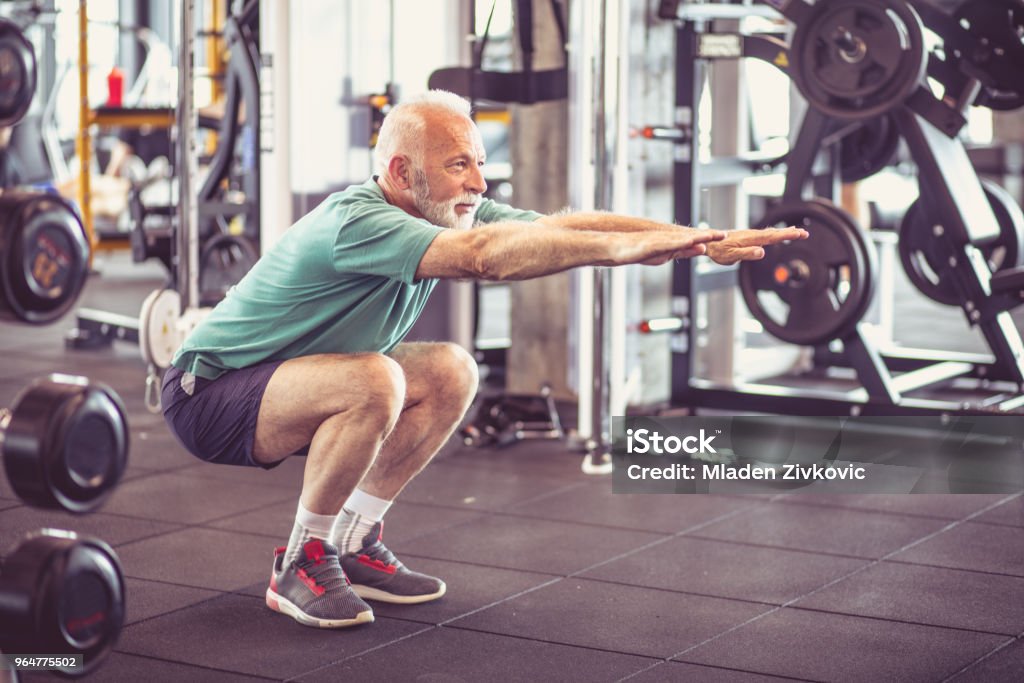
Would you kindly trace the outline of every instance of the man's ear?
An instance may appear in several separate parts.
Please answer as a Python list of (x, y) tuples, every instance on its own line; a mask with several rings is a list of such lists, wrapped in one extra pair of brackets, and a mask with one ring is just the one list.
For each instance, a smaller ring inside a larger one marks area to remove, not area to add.
[(410, 188), (412, 184), (412, 168), (409, 158), (403, 155), (393, 155), (388, 164), (388, 173), (395, 185), (400, 189), (404, 190)]

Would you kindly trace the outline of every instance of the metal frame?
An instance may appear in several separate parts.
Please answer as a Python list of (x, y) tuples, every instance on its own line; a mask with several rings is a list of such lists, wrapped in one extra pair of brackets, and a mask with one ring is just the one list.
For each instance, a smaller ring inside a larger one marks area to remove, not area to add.
[[(725, 385), (694, 377), (695, 328), (691, 304), (697, 294), (733, 284), (733, 278), (717, 273), (713, 281), (696, 271), (686, 259), (674, 265), (672, 291), (674, 312), (683, 323), (673, 338), (670, 409), (688, 413), (704, 409), (819, 415), (899, 415), (1024, 413), (1024, 345), (1006, 310), (1021, 300), (1012, 285), (1023, 277), (1013, 272), (993, 279), (971, 243), (992, 236), (995, 220), (971, 179), (970, 166), (962, 144), (950, 134), (951, 124), (970, 100), (971, 88), (964, 87), (960, 104), (928, 102), (918, 93), (896, 113), (897, 121), (921, 168), (922, 192), (943, 205), (942, 215), (950, 215), (950, 257), (958, 259), (958, 288), (965, 294), (964, 309), (968, 324), (979, 325), (995, 357), (914, 349), (891, 350), (878, 347), (862, 323), (842, 341), (842, 352), (823, 346), (814, 353), (818, 381), (828, 376), (828, 368), (853, 368), (855, 376), (844, 379), (849, 388), (823, 390), (764, 383)], [(720, 160), (711, 165), (698, 162), (696, 112), (709, 60), (754, 55), (784, 69), (785, 60), (771, 59), (771, 50), (781, 46), (762, 42), (755, 48), (704, 54), (699, 47), (718, 6), (702, 6), (700, 20), (684, 20), (678, 23), (676, 47), (676, 134), (655, 136), (670, 139), (676, 146), (674, 170), (675, 222), (694, 226), (699, 218), (696, 201), (702, 188), (723, 182), (715, 176), (725, 167), (734, 175), (744, 167), (745, 159)], [(808, 180), (818, 195), (835, 196), (838, 188), (836, 165), (822, 151), (841, 124), (809, 108), (787, 162), (785, 201), (801, 200)], [(797, 22), (810, 7), (802, 0), (793, 0), (781, 8), (787, 17)], [(914, 398), (906, 393), (924, 388), (949, 398)], [(980, 223), (975, 221), (974, 207), (980, 207)], [(966, 221), (966, 207), (970, 205), (971, 225)], [(740, 37), (741, 47), (754, 37)]]

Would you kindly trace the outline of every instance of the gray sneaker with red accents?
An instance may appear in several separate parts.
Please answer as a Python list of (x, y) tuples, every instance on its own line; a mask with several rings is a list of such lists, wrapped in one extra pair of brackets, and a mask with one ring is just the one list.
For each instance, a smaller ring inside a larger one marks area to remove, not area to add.
[(383, 523), (379, 521), (363, 539), (361, 551), (343, 554), (340, 559), (341, 566), (350, 580), (353, 591), (361, 598), (399, 604), (413, 604), (435, 600), (446, 593), (446, 584), (438, 578), (409, 570), (381, 542)]
[(374, 618), (372, 610), (353, 590), (339, 563), (338, 551), (335, 546), (314, 538), (304, 544), (296, 559), (284, 566), (285, 547), (276, 548), (273, 569), (266, 595), (266, 605), (272, 609), (290, 616), (303, 625), (321, 628), (339, 628), (372, 622)]

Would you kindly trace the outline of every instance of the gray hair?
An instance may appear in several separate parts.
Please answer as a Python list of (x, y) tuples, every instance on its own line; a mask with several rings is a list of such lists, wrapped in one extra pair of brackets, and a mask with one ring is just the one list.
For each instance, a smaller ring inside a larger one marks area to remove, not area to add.
[(390, 159), (397, 154), (409, 154), (418, 162), (422, 153), (422, 141), (426, 132), (426, 123), (423, 117), (424, 110), (445, 111), (470, 118), (471, 110), (469, 102), (460, 96), (446, 90), (431, 90), (406, 100), (395, 106), (385, 117), (378, 135), (377, 144), (374, 149), (374, 162), (375, 172), (381, 175), (386, 174)]

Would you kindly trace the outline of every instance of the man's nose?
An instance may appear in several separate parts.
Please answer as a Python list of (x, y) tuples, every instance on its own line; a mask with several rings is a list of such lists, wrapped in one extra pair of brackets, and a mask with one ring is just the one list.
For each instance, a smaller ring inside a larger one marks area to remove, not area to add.
[(466, 187), (467, 190), (475, 194), (483, 194), (488, 187), (482, 172), (482, 167), (478, 165), (474, 165), (468, 181)]

